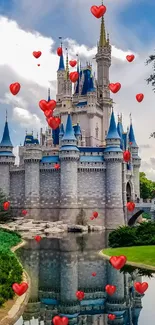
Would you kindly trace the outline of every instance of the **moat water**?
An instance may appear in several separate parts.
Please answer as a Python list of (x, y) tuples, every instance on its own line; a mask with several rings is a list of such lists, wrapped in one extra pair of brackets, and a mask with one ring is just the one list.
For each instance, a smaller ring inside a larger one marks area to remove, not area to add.
[[(69, 324), (73, 324), (82, 325), (86, 324), (91, 325), (107, 325), (111, 324), (136, 325), (140, 325), (153, 324), (155, 319), (155, 310), (154, 306), (155, 296), (155, 274), (145, 270), (138, 270), (132, 267), (126, 266), (120, 271), (115, 270), (109, 263), (101, 257), (98, 253), (102, 248), (106, 247), (107, 238), (107, 234), (103, 233), (93, 233), (85, 235), (80, 235), (68, 234), (68, 236), (62, 239), (53, 239), (43, 238), (39, 244), (34, 239), (28, 240), (26, 246), (18, 251), (18, 255), (24, 267), (30, 276), (32, 283), (31, 293), (29, 302), (22, 317), (17, 321), (15, 325), (52, 325), (52, 318), (56, 315), (65, 316), (69, 318)], [(137, 294), (133, 288), (134, 281), (143, 282), (148, 282), (149, 286), (148, 290), (142, 295)], [(106, 284), (112, 284), (117, 286), (116, 293), (112, 296), (107, 296), (105, 289)], [(79, 290), (84, 291), (85, 297), (83, 301), (78, 301), (75, 293)], [(107, 318), (109, 313), (117, 315), (115, 320), (111, 321)], [(91, 273), (96, 273), (95, 277)]]

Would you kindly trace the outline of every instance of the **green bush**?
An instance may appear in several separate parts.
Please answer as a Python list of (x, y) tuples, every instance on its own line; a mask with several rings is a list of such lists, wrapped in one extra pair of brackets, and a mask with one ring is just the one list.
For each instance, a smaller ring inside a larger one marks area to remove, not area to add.
[(155, 245), (155, 222), (151, 222), (147, 223), (148, 222), (144, 222), (139, 225), (140, 226), (134, 227), (122, 226), (115, 230), (110, 233), (109, 238), (109, 246), (113, 248), (121, 247), (138, 246), (151, 245)]
[(4, 222), (4, 224), (7, 220), (8, 221), (12, 218), (12, 214), (10, 206), (8, 210), (4, 210), (3, 205), (4, 202), (8, 201), (7, 197), (6, 197), (1, 188), (0, 189), (0, 222)]
[(11, 231), (0, 229), (0, 307), (7, 299), (12, 299), (14, 295), (14, 291), (12, 289), (12, 284), (16, 282), (20, 283), (22, 280), (22, 274), (23, 270), (18, 261), (14, 253), (11, 252), (10, 248), (13, 246), (17, 245), (21, 240), (21, 236), (18, 234)]

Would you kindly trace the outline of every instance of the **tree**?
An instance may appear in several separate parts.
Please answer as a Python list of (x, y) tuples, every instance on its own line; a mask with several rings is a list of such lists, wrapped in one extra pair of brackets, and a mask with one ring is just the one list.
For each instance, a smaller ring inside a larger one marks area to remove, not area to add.
[(1, 188), (0, 191), (0, 222), (3, 222), (8, 220), (11, 219), (11, 215), (12, 216), (10, 208), (8, 210), (4, 210), (3, 205), (3, 203), (7, 201), (7, 199), (5, 195), (2, 190)]
[(153, 64), (153, 74), (151, 74), (149, 78), (146, 79), (146, 80), (148, 84), (151, 83), (153, 88), (154, 93), (155, 91), (155, 55), (150, 55), (148, 60), (146, 62), (147, 65), (151, 63)]
[(155, 197), (155, 182), (152, 181), (147, 179), (146, 176), (147, 175), (143, 172), (140, 172), (140, 197), (144, 199), (151, 199)]

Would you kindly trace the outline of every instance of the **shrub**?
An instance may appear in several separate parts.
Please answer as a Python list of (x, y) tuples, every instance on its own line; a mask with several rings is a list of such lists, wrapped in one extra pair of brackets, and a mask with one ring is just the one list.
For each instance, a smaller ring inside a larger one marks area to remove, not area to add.
[(1, 188), (0, 189), (0, 222), (5, 222), (11, 219), (12, 217), (11, 209), (9, 207), (9, 209), (5, 211), (3, 207), (3, 203), (7, 201), (8, 201), (7, 197), (6, 197)]
[(149, 245), (155, 245), (155, 222), (145, 222), (138, 225), (140, 226), (134, 227), (130, 227), (126, 226), (120, 227), (117, 229), (111, 232), (109, 236), (109, 246), (113, 248), (120, 247), (138, 246)]

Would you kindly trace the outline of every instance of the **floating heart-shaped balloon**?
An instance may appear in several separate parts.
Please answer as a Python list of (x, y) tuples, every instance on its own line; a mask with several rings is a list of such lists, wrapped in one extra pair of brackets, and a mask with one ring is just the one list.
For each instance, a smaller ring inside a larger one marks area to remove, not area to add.
[(54, 168), (56, 169), (60, 169), (60, 164), (56, 163), (55, 165), (54, 163)]
[(27, 210), (22, 210), (22, 214), (25, 215), (27, 214)]
[(57, 50), (57, 54), (58, 56), (62, 56), (63, 52), (62, 47), (58, 47)]
[(42, 54), (42, 52), (40, 51), (35, 51), (34, 50), (33, 55), (37, 60)]
[(77, 61), (75, 60), (70, 60), (69, 63), (71, 67), (75, 67), (77, 63)]
[(106, 285), (105, 289), (106, 291), (109, 295), (113, 295), (114, 294), (116, 290), (116, 286), (112, 285), (108, 285), (110, 284)]
[(69, 75), (71, 81), (74, 83), (78, 80), (79, 76), (79, 73), (77, 72), (71, 72)]
[(120, 256), (113, 256), (110, 258), (110, 262), (114, 268), (117, 268), (115, 269), (120, 270), (125, 264), (127, 260), (126, 256), (122, 255)]
[(126, 204), (128, 211), (132, 212), (133, 211), (135, 207), (135, 203), (133, 202), (129, 202)]
[(61, 122), (61, 119), (58, 117), (53, 117), (53, 116), (49, 118), (48, 121), (48, 125), (54, 130), (58, 128)]
[(76, 294), (76, 298), (77, 296), (78, 300), (83, 300), (85, 295), (83, 291), (77, 291)]
[(142, 102), (142, 101), (144, 98), (144, 94), (140, 93), (136, 95), (136, 99), (138, 102)]
[(40, 64), (37, 64), (37, 66), (40, 66)]
[(50, 118), (52, 116), (53, 112), (54, 111), (50, 109), (45, 111), (44, 110), (44, 115), (48, 118)]
[(139, 293), (142, 294), (148, 289), (148, 283), (146, 282), (141, 283), (139, 282), (135, 282), (134, 285), (135, 290)]
[(126, 58), (128, 62), (132, 62), (134, 60), (135, 56), (133, 54), (131, 55), (127, 55)]
[(42, 236), (37, 235), (34, 237), (37, 242), (40, 242), (42, 238), (40, 237)]
[(129, 162), (131, 157), (131, 155), (129, 151), (127, 150), (123, 152), (123, 158), (125, 162)]
[(104, 15), (106, 11), (106, 7), (103, 5), (97, 6), (93, 5), (90, 9), (92, 14), (97, 18), (100, 18)]
[(10, 202), (8, 201), (7, 201), (3, 203), (3, 208), (6, 212), (8, 210), (10, 206)]
[(110, 83), (109, 85), (109, 89), (114, 93), (116, 93), (120, 90), (121, 86), (121, 84), (119, 83)]
[(130, 145), (132, 145), (132, 142), (129, 142)]
[(90, 220), (94, 220), (95, 219), (93, 215), (92, 217), (91, 215)]
[(55, 316), (52, 320), (53, 324), (56, 325), (68, 325), (69, 323), (69, 319), (66, 317)]
[(22, 284), (14, 283), (12, 286), (12, 288), (15, 293), (19, 296), (23, 295), (27, 290), (28, 288), (28, 284), (25, 282), (20, 283)]
[(20, 90), (21, 87), (19, 83), (17, 82), (10, 85), (10, 90), (13, 95), (17, 95)]
[(95, 272), (93, 272), (92, 275), (94, 277), (98, 274)]
[(114, 320), (116, 317), (117, 316), (113, 314), (109, 314), (108, 317), (110, 320)]
[(94, 211), (93, 213), (93, 217), (96, 218), (98, 217), (98, 212)]
[(45, 111), (44, 112), (48, 110), (52, 110), (53, 111), (55, 109), (56, 105), (56, 101), (54, 100), (50, 100), (48, 101), (44, 100), (40, 100), (39, 103), (39, 107), (43, 110), (41, 111)]

